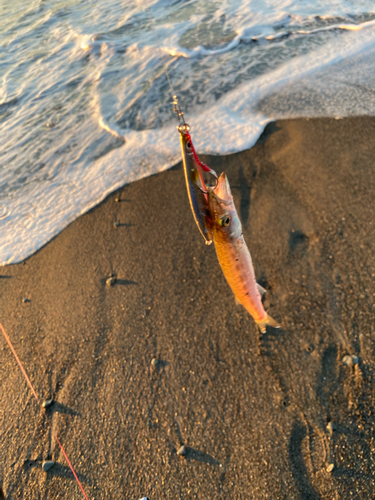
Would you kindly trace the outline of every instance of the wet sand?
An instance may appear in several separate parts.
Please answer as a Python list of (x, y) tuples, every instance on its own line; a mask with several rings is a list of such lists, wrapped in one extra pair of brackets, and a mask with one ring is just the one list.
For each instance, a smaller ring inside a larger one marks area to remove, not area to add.
[[(57, 402), (47, 411), (37, 406), (4, 339), (0, 339), (0, 478), (7, 499), (76, 499), (83, 498), (61, 452), (51, 439), (51, 428), (59, 436), (90, 499), (201, 499), (373, 499), (375, 490), (374, 408), (375, 346), (375, 237), (375, 118), (362, 117), (346, 119), (287, 120), (270, 124), (253, 149), (226, 157), (201, 157), (218, 172), (227, 171), (259, 283), (267, 289), (265, 307), (271, 316), (282, 323), (283, 330), (270, 329), (261, 337), (250, 315), (236, 304), (216, 259), (214, 248), (206, 246), (196, 227), (188, 205), (181, 166), (127, 186), (110, 197), (66, 228), (61, 234), (24, 263), (0, 268), (0, 317), (42, 401), (51, 397)], [(42, 471), (42, 461), (50, 457), (58, 463), (46, 473)], [(114, 286), (106, 286), (106, 278), (113, 274), (118, 278)], [(352, 367), (342, 363), (346, 355), (356, 362)], [(186, 456), (176, 453), (185, 444)]]

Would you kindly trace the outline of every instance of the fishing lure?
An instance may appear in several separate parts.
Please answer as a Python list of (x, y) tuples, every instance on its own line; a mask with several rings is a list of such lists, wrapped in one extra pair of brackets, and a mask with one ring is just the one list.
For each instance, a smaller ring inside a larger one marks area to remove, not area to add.
[(194, 219), (200, 232), (208, 245), (212, 243), (211, 220), (208, 203), (208, 193), (203, 174), (203, 172), (209, 173), (217, 181), (218, 178), (216, 172), (201, 162), (194, 148), (190, 133), (190, 127), (185, 121), (176, 96), (173, 96), (174, 111), (177, 113), (178, 121), (178, 130), (180, 134), (180, 139), (184, 172), (188, 196)]

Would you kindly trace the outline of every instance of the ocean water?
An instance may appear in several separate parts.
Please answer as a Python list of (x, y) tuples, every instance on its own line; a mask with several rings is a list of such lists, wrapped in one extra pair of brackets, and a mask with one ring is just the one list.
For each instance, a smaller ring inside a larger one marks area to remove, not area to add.
[(110, 0), (103, 2), (96, 0), (13, 0), (0, 5), (0, 265), (18, 262), (31, 255), (76, 218), (102, 200), (107, 194), (125, 184), (171, 167), (180, 160), (177, 122), (171, 103), (174, 92), (184, 112), (198, 153), (227, 154), (246, 149), (254, 144), (268, 122), (276, 118), (326, 116), (340, 117), (375, 113), (374, 89), (375, 85), (375, 6), (370, 0), (237, 0), (160, 0), (154, 1)]

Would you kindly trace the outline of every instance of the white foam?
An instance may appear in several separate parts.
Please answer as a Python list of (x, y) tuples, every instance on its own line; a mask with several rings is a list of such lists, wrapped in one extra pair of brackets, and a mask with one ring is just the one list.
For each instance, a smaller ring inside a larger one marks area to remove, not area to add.
[(375, 26), (375, 21), (373, 20), (357, 24), (345, 23), (333, 24), (309, 30), (303, 30), (299, 29), (295, 30), (274, 32), (273, 26), (269, 25), (253, 28), (247, 28), (239, 30), (237, 35), (228, 43), (222, 47), (218, 48), (209, 49), (199, 45), (192, 49), (188, 49), (179, 47), (170, 48), (162, 46), (162, 50), (174, 57), (180, 57), (191, 58), (201, 56), (213, 56), (226, 53), (236, 48), (242, 42), (248, 43), (252, 41), (257, 42), (264, 40), (276, 40), (287, 36), (310, 35), (337, 30), (344, 31), (358, 31), (370, 29)]
[[(78, 27), (67, 30), (58, 24), (47, 27), (45, 36), (51, 49), (27, 67), (29, 53), (16, 50), (19, 34), (11, 39), (12, 54), (7, 56), (7, 70), (3, 73), (0, 95), (9, 105), (12, 118), (0, 123), (2, 136), (1, 157), (4, 166), (0, 165), (0, 187), (5, 186), (0, 202), (0, 265), (21, 261), (40, 248), (78, 216), (93, 207), (111, 192), (125, 184), (166, 169), (180, 160), (179, 141), (175, 118), (168, 115), (166, 100), (169, 92), (152, 32), (148, 30), (138, 37), (133, 4), (128, 4), (122, 18), (108, 17), (103, 28), (100, 9), (90, 11), (92, 24), (90, 32), (80, 32)], [(189, 3), (175, 11), (172, 3), (160, 0), (151, 6), (163, 52), (168, 54), (165, 63), (183, 93), (192, 96), (192, 89), (205, 85), (198, 96), (203, 105), (180, 99), (187, 122), (191, 125), (193, 141), (198, 153), (227, 154), (247, 149), (254, 144), (268, 122), (275, 118), (297, 116), (346, 116), (351, 114), (375, 113), (375, 106), (372, 102), (372, 63), (375, 59), (375, 21), (356, 23), (346, 16), (344, 5), (334, 0), (321, 12), (309, 2), (294, 3), (286, 2), (255, 3), (244, 0), (240, 3), (222, 1), (214, 13), (206, 13), (206, 2)], [(331, 31), (340, 31), (339, 35), (301, 56), (270, 67), (264, 73), (233, 86), (235, 72), (219, 73), (224, 63), (232, 64), (245, 45), (256, 40), (255, 63), (264, 43), (267, 51), (285, 37), (325, 36)], [(224, 15), (225, 23), (220, 29), (233, 33), (232, 37), (217, 45), (197, 42), (196, 46), (183, 47), (179, 40), (190, 30), (209, 21), (219, 27)], [(327, 17), (328, 25), (316, 26), (313, 21), (316, 14)], [(211, 95), (228, 85), (232, 87), (215, 100)], [(205, 66), (212, 81), (202, 81), (200, 72)], [(57, 23), (54, 15), (44, 14), (43, 22)], [(324, 95), (322, 102), (309, 104), (315, 94)], [(139, 9), (140, 25), (146, 23), (147, 15)], [(30, 41), (35, 54), (41, 44), (36, 39)], [(329, 22), (333, 15), (341, 17), (338, 22)], [(19, 105), (10, 104), (13, 98), (19, 98)], [(102, 142), (103, 146), (96, 155), (96, 145)], [(28, 68), (21, 80), (20, 75), (23, 67)], [(160, 125), (150, 128), (152, 120)], [(301, 104), (301, 96), (306, 98), (306, 103)], [(360, 10), (354, 6), (353, 14)]]

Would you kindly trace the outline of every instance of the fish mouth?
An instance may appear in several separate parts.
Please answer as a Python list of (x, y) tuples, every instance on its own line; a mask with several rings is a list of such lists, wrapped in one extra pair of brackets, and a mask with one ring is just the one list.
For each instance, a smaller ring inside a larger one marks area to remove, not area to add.
[(225, 200), (221, 198), (216, 194), (214, 190), (215, 188), (208, 187), (208, 190), (209, 200), (214, 201), (212, 202), (217, 203), (220, 205), (230, 206), (231, 205), (231, 201)]
[(215, 193), (218, 198), (222, 200), (223, 200), (224, 203), (231, 202), (232, 198), (231, 190), (230, 187), (228, 179), (224, 171), (220, 176), (217, 182), (217, 184), (215, 188)]
[(228, 206), (232, 204), (232, 196), (230, 188), (229, 182), (224, 171), (218, 178), (216, 186), (208, 189), (209, 198), (214, 204), (218, 204)]

